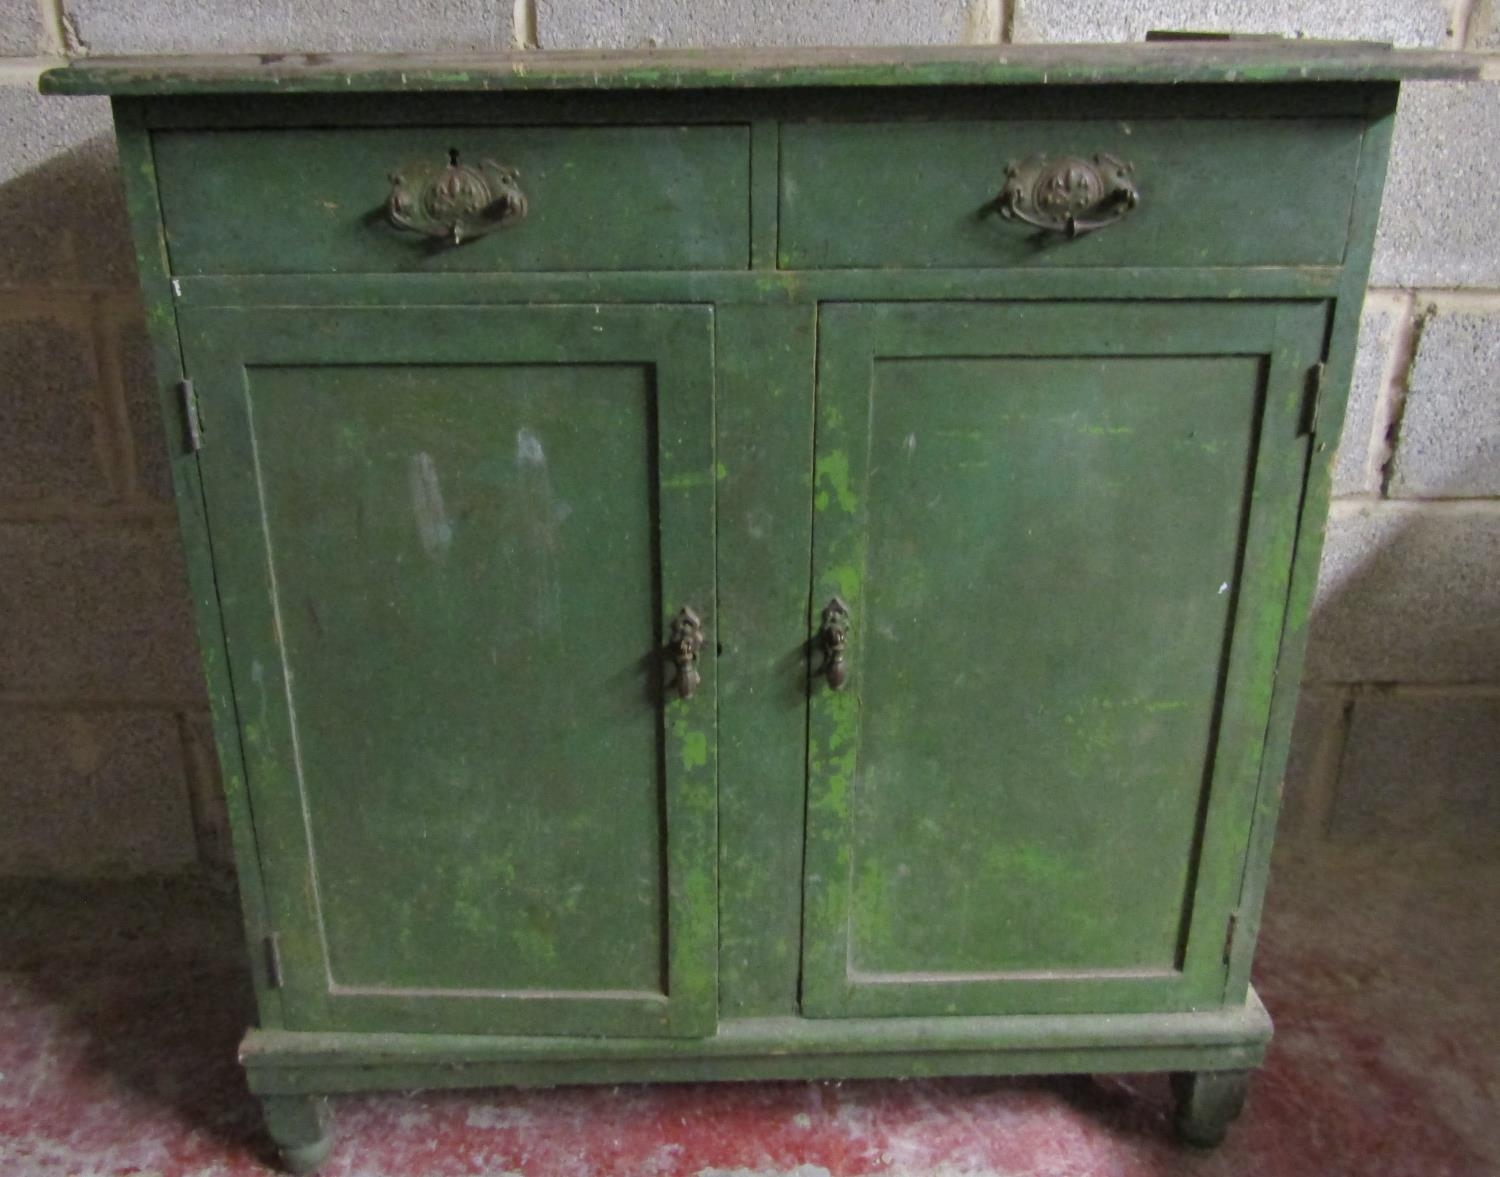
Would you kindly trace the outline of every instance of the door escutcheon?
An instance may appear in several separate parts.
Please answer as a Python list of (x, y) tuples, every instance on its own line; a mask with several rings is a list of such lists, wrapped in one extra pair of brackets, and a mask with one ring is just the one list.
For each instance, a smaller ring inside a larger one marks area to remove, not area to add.
[(842, 689), (847, 682), (848, 672), (846, 657), (848, 631), (851, 618), (848, 608), (840, 598), (835, 595), (823, 609), (820, 641), (824, 656), (823, 672), (831, 689), (836, 691)]
[(671, 627), (670, 642), (672, 657), (677, 670), (676, 685), (679, 697), (685, 700), (691, 698), (700, 684), (701, 677), (697, 667), (698, 656), (703, 644), (702, 623), (692, 608), (684, 607), (675, 615)]

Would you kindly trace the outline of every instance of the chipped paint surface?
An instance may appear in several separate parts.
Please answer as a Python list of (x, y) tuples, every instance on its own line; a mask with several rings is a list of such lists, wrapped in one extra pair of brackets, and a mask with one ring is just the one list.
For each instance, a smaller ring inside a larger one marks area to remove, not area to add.
[(436, 465), (429, 454), (422, 452), (413, 456), (409, 465), (409, 481), (413, 512), (421, 546), (429, 559), (437, 559), (446, 553), (453, 540), (453, 528), (445, 507)]
[[(857, 507), (857, 498), (852, 487), (848, 455), (842, 451), (834, 450), (817, 455), (815, 470), (815, 508), (820, 512), (828, 510), (831, 502), (835, 502), (845, 514), (853, 514)], [(825, 412), (825, 419), (831, 410)]]
[(705, 732), (694, 730), (682, 730), (679, 734), (682, 764), (685, 771), (708, 765), (708, 741)]

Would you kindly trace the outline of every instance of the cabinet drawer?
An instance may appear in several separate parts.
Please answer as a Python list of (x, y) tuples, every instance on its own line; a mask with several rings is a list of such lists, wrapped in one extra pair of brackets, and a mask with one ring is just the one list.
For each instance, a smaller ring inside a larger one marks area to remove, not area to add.
[[(154, 150), (172, 269), (177, 274), (241, 273), (398, 272), (744, 269), (749, 263), (749, 135), (745, 126), (513, 127), (470, 127), (157, 132)], [(394, 173), (401, 173), (420, 205), (424, 180), (435, 183), (451, 152), (495, 193), (503, 186), (487, 161), (515, 173), (514, 185), (524, 197), (525, 213), (496, 228), (496, 218), (476, 217), (460, 244), (390, 224), (386, 212)]]
[[(782, 134), (780, 265), (792, 269), (890, 267), (1330, 265), (1342, 262), (1361, 141), (1361, 126), (1352, 120), (1227, 120), (1223, 119), (1039, 120), (787, 125)], [(1129, 180), (1139, 194), (1135, 206), (1105, 227), (1071, 238), (999, 216), (997, 202), (1011, 162), (1073, 156), (1090, 161), (1101, 153), (1130, 166)]]

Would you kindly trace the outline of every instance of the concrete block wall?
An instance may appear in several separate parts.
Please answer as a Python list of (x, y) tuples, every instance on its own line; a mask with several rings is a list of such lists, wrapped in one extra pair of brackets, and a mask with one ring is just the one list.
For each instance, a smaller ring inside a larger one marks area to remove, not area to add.
[[(228, 853), (149, 370), (104, 101), (38, 97), (38, 73), (66, 56), (142, 52), (494, 50), (595, 46), (879, 44), (1137, 39), (1153, 26), (1350, 37), (1495, 53), (1500, 78), (1500, 33), (1491, 0), (415, 0), (134, 0), (0, 0), (0, 816), (0, 875), (98, 875), (225, 867)], [(1292, 839), (1379, 839), (1500, 828), (1500, 223), (1500, 83), (1411, 85), (1404, 96), (1350, 413), (1338, 458), (1335, 504), (1287, 790), (1284, 830)]]

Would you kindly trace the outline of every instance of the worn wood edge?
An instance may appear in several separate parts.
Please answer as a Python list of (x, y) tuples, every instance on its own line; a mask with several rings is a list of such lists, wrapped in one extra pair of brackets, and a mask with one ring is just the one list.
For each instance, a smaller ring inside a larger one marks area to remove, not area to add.
[(1483, 62), (1478, 55), (1442, 50), (1393, 49), (1368, 43), (1289, 40), (1256, 42), (969, 46), (820, 49), (666, 49), (647, 51), (540, 51), (499, 54), (403, 54), (381, 55), (295, 54), (109, 57), (86, 58), (41, 74), (40, 90), (53, 94), (153, 94), (471, 90), (648, 90), (825, 86), (1002, 85), (1043, 83), (1194, 82), (1232, 83), (1476, 78)]
[(663, 755), (661, 763), (665, 825), (662, 847), (667, 866), (666, 987), (671, 1033), (685, 1035), (710, 1033), (717, 1019), (719, 982), (718, 775), (719, 770), (717, 556), (717, 442), (714, 416), (717, 390), (715, 307), (641, 310), (663, 337), (655, 362), (657, 582), (664, 610), (676, 609), (679, 601), (695, 604), (702, 617), (705, 647), (698, 660), (702, 680), (693, 699), (669, 697), (660, 714)]
[(1232, 1001), (1249, 988), (1251, 969), (1265, 901), (1274, 838), (1296, 712), (1332, 492), (1333, 464), (1346, 410), (1355, 361), (1360, 320), (1371, 264), (1396, 110), (1396, 88), (1390, 88), (1385, 113), (1367, 129), (1361, 151), (1342, 282), (1332, 308), (1325, 372), (1316, 430), (1312, 438), (1296, 539), (1255, 807), (1240, 891), (1236, 931), (1226, 976), (1225, 999)]
[(1011, 1050), (961, 1053), (924, 1048), (904, 1054), (780, 1055), (728, 1059), (542, 1060), (473, 1063), (433, 1061), (387, 1063), (369, 1067), (333, 1063), (325, 1067), (267, 1071), (252, 1075), (250, 1083), (262, 1093), (311, 1095), (446, 1088), (547, 1087), (573, 1085), (679, 1082), (905, 1079), (959, 1076), (1000, 1076), (1251, 1070), (1264, 1061), (1264, 1048), (1232, 1044), (1197, 1047), (1165, 1047), (1083, 1048), (1065, 1051)]
[(1191, 300), (1325, 299), (1337, 294), (1344, 272), (1338, 266), (1131, 268), (978, 269), (568, 273), (524, 273), (229, 275), (182, 276), (177, 279), (179, 307), (387, 305), (393, 297), (413, 305), (482, 305), (511, 303), (688, 302), (802, 304), (820, 301), (877, 299), (888, 302), (958, 298), (1009, 301), (1065, 299), (1070, 301), (1164, 299)]
[(241, 911), (250, 948), (251, 976), (261, 1024), (280, 1025), (283, 1014), (279, 992), (271, 986), (261, 949), (269, 921), (241, 752), (238, 714), (230, 676), (204, 497), (197, 458), (184, 452), (176, 398), (177, 382), (186, 375), (168, 266), (163, 220), (157, 192), (155, 167), (149, 135), (140, 120), (138, 104), (127, 100), (113, 102), (120, 168), (150, 340), (165, 445), (168, 451), (173, 493), (215, 743), (230, 826)]
[[(811, 548), (813, 375), (817, 306), (806, 301), (781, 304), (720, 304), (716, 312), (717, 374), (715, 413), (718, 489), (719, 635), (727, 655), (720, 666), (719, 794), (720, 856), (720, 1012), (727, 1017), (794, 1015), (798, 1000), (802, 898), (802, 828), (805, 805), (805, 709), (784, 706), (790, 689), (805, 690), (805, 657), (791, 664), (786, 652), (801, 645), (807, 605), (807, 562)], [(757, 616), (749, 600), (766, 601), (764, 577), (775, 582), (774, 596), (797, 607)], [(778, 561), (798, 567), (799, 578), (779, 578), (767, 569)], [(769, 519), (759, 542), (753, 535), (751, 519)], [(736, 853), (734, 847), (757, 847), (755, 854)]]
[[(822, 119), (862, 122), (920, 118), (984, 121), (995, 119), (994, 86), (951, 85), (947, 86), (762, 88), (702, 90), (603, 90), (372, 92), (308, 92), (289, 104), (277, 93), (164, 94), (143, 99), (144, 120), (154, 131), (324, 128), (340, 126), (375, 128), (454, 126), (661, 125), (741, 125)], [(1005, 87), (1004, 119), (1274, 119), (1343, 118), (1365, 120), (1370, 112), (1370, 93), (1390, 83), (1378, 81), (1337, 84), (1304, 81), (1230, 86), (1165, 82), (1063, 87), (1038, 83)]]
[(748, 263), (751, 271), (774, 271), (777, 263), (780, 222), (780, 122), (773, 119), (757, 119), (750, 124), (750, 249)]
[(760, 1078), (838, 1078), (954, 1074), (1086, 1073), (1131, 1070), (1184, 1070), (1258, 1066), (1272, 1034), (1271, 1020), (1253, 990), (1239, 1007), (1166, 1014), (841, 1019), (823, 1020), (777, 1017), (724, 1020), (713, 1037), (701, 1039), (547, 1038), (339, 1033), (251, 1030), (239, 1048), (251, 1089), (257, 1093), (376, 1090), (396, 1086), (435, 1087)]
[[(1286, 584), (1296, 541), (1297, 516), (1303, 493), (1304, 474), (1301, 448), (1295, 441), (1308, 373), (1321, 356), (1326, 313), (1318, 303), (1282, 304), (1275, 309), (1256, 438), (1248, 508), (1241, 533), (1236, 598), (1223, 667), (1207, 806), (1201, 824), (1186, 948), (1210, 952), (1216, 964), (1215, 993), (1223, 993), (1225, 941), (1241, 899), (1244, 861), (1259, 795), (1264, 729), (1272, 709), (1276, 668), (1285, 621)], [(1248, 587), (1260, 578), (1262, 587), (1252, 594)]]

